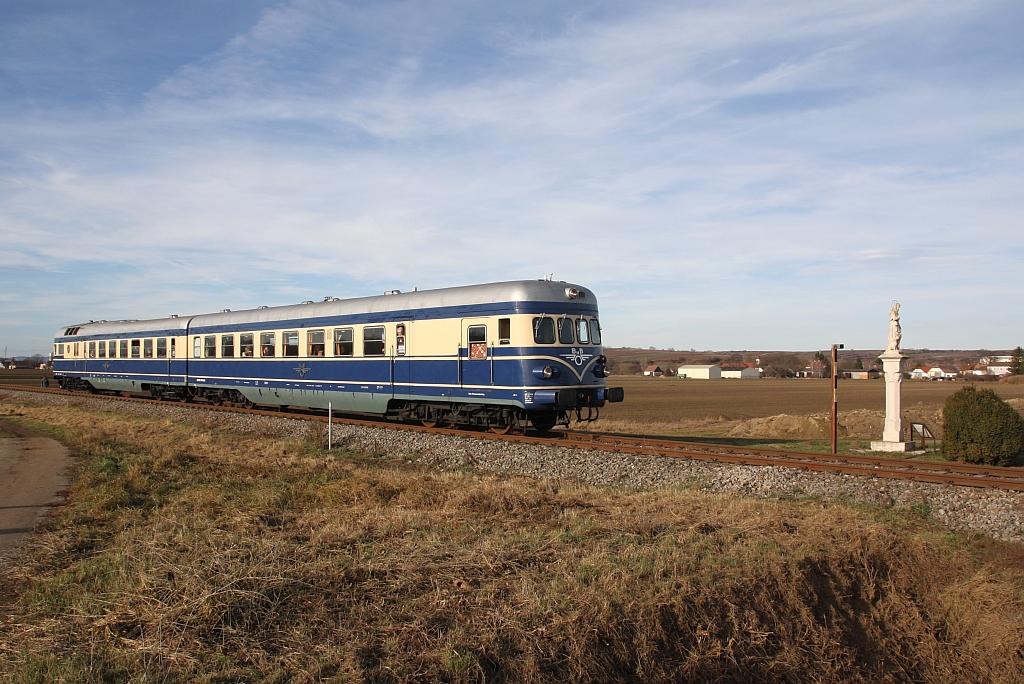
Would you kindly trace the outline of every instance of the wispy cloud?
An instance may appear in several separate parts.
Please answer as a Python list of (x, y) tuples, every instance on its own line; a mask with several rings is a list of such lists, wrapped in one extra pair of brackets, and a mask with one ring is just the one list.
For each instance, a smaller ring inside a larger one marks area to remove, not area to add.
[[(30, 88), (0, 108), (0, 231), (9, 264), (52, 272), (49, 283), (4, 275), (0, 284), (34, 298), (36, 286), (71, 291), (39, 311), (0, 309), (34, 331), (23, 343), (43, 346), (52, 329), (77, 317), (110, 317), (109, 307), (133, 316), (285, 302), (323, 294), (364, 294), (388, 287), (441, 286), (554, 273), (597, 289), (612, 343), (698, 347), (817, 347), (840, 333), (852, 344), (875, 345), (891, 298), (918, 312), (924, 346), (1006, 346), (1024, 337), (1024, 327), (1000, 314), (1021, 302), (1022, 211), (1021, 48), (1002, 14), (1018, 12), (1011, 3), (781, 3), (770, 8), (749, 1), (667, 9), (664, 5), (524, 5), (518, 12), (453, 5), (294, 2), (271, 6), (242, 24), (237, 12), (206, 30), (221, 41), (182, 49), (177, 64), (151, 59), (131, 94), (37, 104)], [(101, 7), (75, 30), (83, 63), (119, 66), (98, 43), (111, 34)], [(7, 93), (42, 69), (59, 82), (60, 59), (33, 66), (31, 44), (2, 57)], [(971, 327), (944, 325), (949, 310), (971, 310)], [(978, 303), (1001, 290), (1003, 302)], [(157, 30), (141, 19), (139, 33)]]

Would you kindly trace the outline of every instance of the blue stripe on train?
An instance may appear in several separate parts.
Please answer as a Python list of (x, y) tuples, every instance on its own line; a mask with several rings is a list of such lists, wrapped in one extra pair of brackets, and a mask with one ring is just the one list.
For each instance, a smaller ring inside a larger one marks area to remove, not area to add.
[[(381, 357), (349, 357), (250, 359), (98, 359), (54, 360), (54, 371), (67, 374), (127, 374), (153, 376), (181, 375), (255, 378), (277, 380), (285, 379), (366, 382), (407, 382), (437, 384), (458, 384), (460, 380), (460, 364), (464, 382), (469, 384), (545, 386), (568, 383), (575, 384), (597, 381), (591, 372), (601, 348), (533, 347), (529, 348), (495, 349), (493, 358), (469, 359), (463, 349), (460, 361), (455, 358)], [(542, 381), (533, 375), (533, 368), (548, 365), (559, 367), (563, 373), (558, 382)], [(531, 355), (541, 358), (507, 358)]]

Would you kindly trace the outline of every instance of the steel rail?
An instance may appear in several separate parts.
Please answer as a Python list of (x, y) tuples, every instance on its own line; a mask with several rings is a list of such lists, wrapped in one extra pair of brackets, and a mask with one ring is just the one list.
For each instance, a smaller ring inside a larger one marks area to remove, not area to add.
[(829, 462), (839, 462), (872, 467), (890, 467), (895, 465), (912, 463), (915, 469), (944, 473), (1011, 478), (1023, 478), (1024, 472), (1021, 468), (948, 462), (918, 461), (865, 454), (833, 454), (816, 452), (739, 447), (728, 445), (626, 435), (603, 433), (569, 432), (565, 438), (589, 445), (594, 443), (631, 445), (639, 443), (658, 448), (671, 449), (683, 449), (689, 452), (696, 451), (771, 457), (781, 454), (802, 459)]
[[(524, 434), (497, 434), (445, 427), (426, 427), (421, 425), (335, 416), (332, 422), (336, 424), (373, 427), (538, 445), (585, 449), (659, 457), (681, 458), (738, 465), (783, 467), (807, 471), (974, 487), (1024, 491), (1024, 469), (1003, 467), (921, 461), (851, 454), (839, 454), (738, 447), (716, 444), (600, 433), (566, 432), (543, 437)], [(279, 411), (106, 394), (96, 394), (26, 386), (0, 384), (2, 390), (36, 392), (88, 398), (102, 398), (141, 403), (320, 422), (327, 422), (327, 416), (304, 410)]]

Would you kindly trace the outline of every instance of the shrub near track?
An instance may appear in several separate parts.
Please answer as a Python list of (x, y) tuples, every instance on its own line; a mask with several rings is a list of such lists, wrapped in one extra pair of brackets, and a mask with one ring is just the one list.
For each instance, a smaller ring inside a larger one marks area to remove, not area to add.
[(944, 414), (942, 453), (945, 458), (971, 463), (1006, 466), (1011, 464), (1024, 450), (1024, 418), (990, 389), (978, 389), (971, 384), (950, 396), (946, 403)]
[(448, 473), (368, 454), (323, 452), (312, 443), (229, 433), (212, 424), (204, 427), (87, 411), (0, 404), (0, 416), (52, 432), (77, 448), (82, 474), (63, 508), (45, 526), (30, 553), (4, 572), (0, 664), (14, 681), (933, 681), (1019, 681), (1024, 674), (1021, 658), (1024, 558), (1019, 546), (947, 536), (908, 511), (857, 508), (811, 501), (757, 501), (688, 490), (631, 491), (462, 472)]

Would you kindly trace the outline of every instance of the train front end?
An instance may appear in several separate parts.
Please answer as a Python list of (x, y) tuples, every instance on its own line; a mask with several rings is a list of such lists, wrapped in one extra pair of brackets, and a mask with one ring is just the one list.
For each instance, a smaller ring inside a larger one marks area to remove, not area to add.
[(524, 356), (523, 373), (523, 404), (535, 429), (545, 430), (560, 424), (567, 425), (573, 418), (583, 422), (596, 420), (602, 407), (609, 402), (621, 402), (625, 396), (622, 387), (608, 387), (605, 380), (611, 373), (602, 347), (602, 333), (596, 297), (587, 288), (565, 283), (549, 283), (547, 300), (532, 302), (527, 335), (532, 345)]

